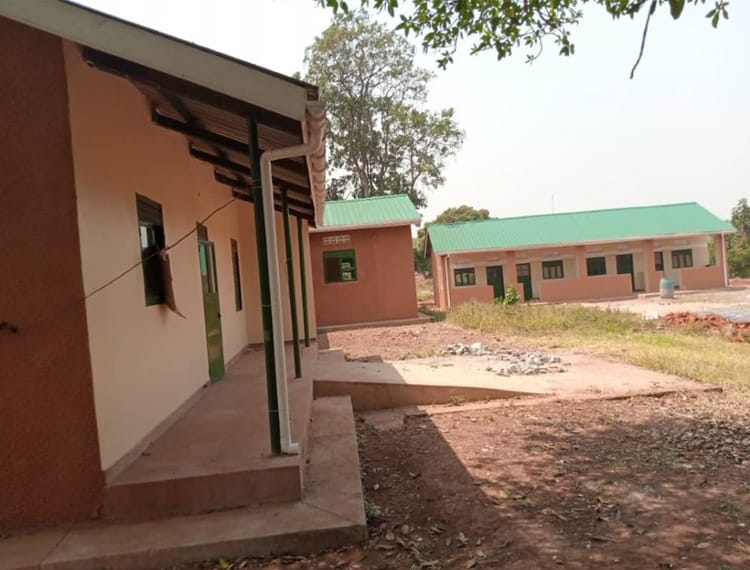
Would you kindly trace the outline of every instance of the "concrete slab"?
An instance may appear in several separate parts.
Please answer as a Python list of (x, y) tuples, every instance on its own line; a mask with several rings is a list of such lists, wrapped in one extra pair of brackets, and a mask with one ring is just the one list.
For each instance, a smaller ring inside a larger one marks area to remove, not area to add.
[(42, 569), (47, 570), (143, 570), (168, 567), (187, 562), (215, 559), (280, 554), (303, 554), (344, 545), (360, 543), (366, 539), (366, 523), (352, 408), (348, 398), (334, 398), (314, 401), (309, 463), (304, 498), (298, 502), (133, 523), (99, 524), (0, 541), (0, 570)]
[(605, 309), (611, 309), (636, 313), (646, 318), (657, 318), (673, 312), (720, 312), (730, 308), (750, 310), (750, 287), (741, 286), (720, 289), (693, 291), (680, 290), (676, 292), (674, 299), (661, 299), (658, 294), (651, 294), (641, 295), (637, 298), (623, 301), (610, 301), (583, 303), (584, 306)]
[(490, 356), (455, 356), (388, 362), (347, 362), (317, 361), (313, 372), (316, 396), (350, 394), (356, 411), (408, 406), (438, 404), (527, 396), (551, 395), (573, 397), (577, 395), (592, 394), (607, 396), (624, 396), (655, 390), (685, 391), (702, 389), (703, 384), (625, 364), (612, 362), (586, 355), (576, 354), (562, 354), (563, 361), (570, 363), (565, 372), (534, 375), (500, 376), (487, 370), (492, 365), (503, 365)]
[(19, 535), (0, 538), (0, 570), (37, 570), (42, 561), (52, 552), (65, 536), (67, 529), (62, 528), (26, 535)]

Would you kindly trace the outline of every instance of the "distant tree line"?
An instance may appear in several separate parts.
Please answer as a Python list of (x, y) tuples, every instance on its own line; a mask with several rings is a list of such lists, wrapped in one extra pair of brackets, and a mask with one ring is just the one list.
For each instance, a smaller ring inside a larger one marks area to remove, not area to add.
[(728, 236), (727, 244), (728, 252), (727, 254), (728, 266), (730, 277), (741, 278), (746, 278), (750, 277), (750, 207), (746, 198), (742, 198), (732, 212), (731, 222), (736, 229), (738, 233)]
[(431, 224), (436, 223), (449, 223), (487, 219), (489, 218), (489, 211), (485, 209), (476, 209), (467, 205), (460, 205), (462, 206), (452, 207), (447, 209), (440, 214), (431, 222), (426, 223), (423, 227), (419, 229), (414, 252), (415, 266), (415, 270), (427, 276), (431, 276), (431, 263), (429, 257), (424, 256), (424, 250), (427, 227)]

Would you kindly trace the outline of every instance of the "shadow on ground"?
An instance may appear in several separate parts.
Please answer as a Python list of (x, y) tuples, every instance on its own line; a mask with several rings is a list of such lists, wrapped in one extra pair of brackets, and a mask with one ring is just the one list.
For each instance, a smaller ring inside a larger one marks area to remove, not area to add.
[(361, 425), (361, 451), (368, 502), (378, 506), (381, 515), (372, 522), (370, 547), (359, 563), (361, 568), (560, 568), (711, 568), (731, 570), (750, 567), (750, 477), (750, 429), (745, 415), (725, 410), (712, 414), (694, 404), (699, 400), (721, 401), (722, 396), (701, 395), (686, 401), (676, 397), (615, 402), (561, 403), (446, 415), (410, 420), (400, 429), (379, 432)]

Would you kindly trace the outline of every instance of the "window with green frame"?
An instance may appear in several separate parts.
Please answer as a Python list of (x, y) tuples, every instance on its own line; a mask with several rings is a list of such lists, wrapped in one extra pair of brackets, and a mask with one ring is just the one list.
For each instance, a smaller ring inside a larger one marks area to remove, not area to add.
[(680, 250), (674, 250), (671, 252), (672, 262), (672, 268), (676, 269), (683, 268), (689, 268), (693, 267), (692, 249), (684, 249)]
[(587, 276), (595, 276), (606, 275), (606, 258), (602, 256), (598, 257), (591, 257), (586, 259), (587, 265)]
[(235, 305), (236, 311), (241, 311), (243, 307), (242, 293), (241, 286), (240, 266), (238, 250), (238, 242), (234, 239), (230, 239), (232, 265), (235, 291)]
[(563, 264), (563, 260), (557, 260), (553, 261), (546, 261), (542, 262), (542, 276), (544, 280), (553, 279), (560, 279), (564, 278)]
[(162, 304), (166, 302), (166, 295), (160, 260), (159, 251), (165, 247), (165, 237), (162, 208), (160, 204), (144, 196), (136, 194), (136, 199), (140, 247), (146, 306)]
[(349, 249), (323, 252), (324, 276), (326, 283), (347, 282), (357, 281), (356, 258), (354, 249)]
[(454, 270), (454, 282), (456, 287), (467, 286), (472, 286), (476, 285), (476, 277), (474, 268), (460, 268)]

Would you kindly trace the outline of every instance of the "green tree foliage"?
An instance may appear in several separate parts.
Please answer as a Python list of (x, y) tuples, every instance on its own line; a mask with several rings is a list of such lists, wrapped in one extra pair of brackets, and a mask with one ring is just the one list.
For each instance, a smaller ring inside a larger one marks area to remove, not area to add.
[(431, 275), (431, 266), (430, 259), (424, 256), (424, 249), (427, 226), (433, 223), (449, 223), (487, 219), (489, 218), (489, 211), (485, 209), (476, 209), (467, 205), (456, 206), (445, 210), (440, 214), (431, 222), (426, 223), (425, 226), (419, 229), (414, 255), (415, 255), (415, 270), (427, 275)]
[(746, 198), (739, 199), (737, 206), (732, 211), (731, 222), (738, 232), (738, 236), (745, 240), (746, 242), (750, 242), (750, 207)]
[(750, 277), (750, 207), (746, 198), (742, 198), (732, 212), (731, 222), (737, 230), (737, 233), (728, 237), (728, 252), (727, 256), (729, 272), (731, 277)]
[[(601, 5), (613, 18), (634, 17), (642, 11), (649, 16), (659, 8), (669, 9), (673, 19), (679, 19), (686, 5), (701, 6), (707, 4), (711, 7), (706, 16), (716, 28), (721, 18), (728, 18), (728, 0), (409, 0), (359, 0), (363, 6), (370, 6), (399, 18), (398, 30), (421, 37), (423, 49), (439, 52), (439, 64), (444, 67), (451, 62), (459, 40), (467, 38), (471, 41), (471, 53), (493, 50), (499, 60), (510, 56), (516, 48), (526, 48), (528, 61), (540, 56), (545, 40), (555, 42), (561, 55), (572, 55), (575, 50), (570, 30), (581, 21), (584, 4)], [(319, 4), (329, 7), (336, 11), (347, 11), (348, 6), (345, 0), (317, 0)]]
[(414, 65), (415, 50), (404, 37), (371, 20), (365, 12), (338, 14), (330, 27), (323, 32), (306, 51), (305, 62), (307, 71), (305, 79), (319, 86), (322, 98), (326, 101), (331, 128), (327, 139), (330, 169), (333, 175), (329, 185), (329, 199), (406, 193), (418, 207), (426, 206), (426, 193), (444, 183), (443, 170), (446, 159), (458, 151), (463, 141), (463, 133), (455, 122), (453, 109), (444, 109), (436, 112), (425, 109), (428, 83), (433, 78), (431, 73)]

